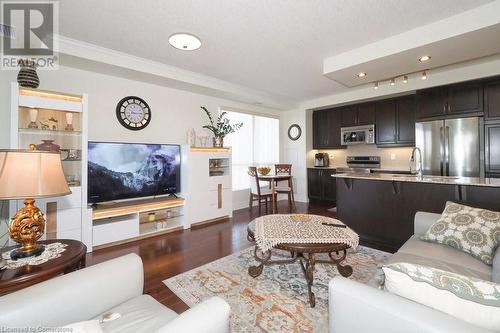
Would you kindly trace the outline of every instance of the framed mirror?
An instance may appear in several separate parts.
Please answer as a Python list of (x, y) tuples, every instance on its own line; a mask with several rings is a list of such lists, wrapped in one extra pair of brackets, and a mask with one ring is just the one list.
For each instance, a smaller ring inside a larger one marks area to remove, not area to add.
[(289, 127), (288, 132), (288, 137), (293, 141), (295, 141), (299, 139), (301, 135), (301, 127), (297, 124), (293, 124)]

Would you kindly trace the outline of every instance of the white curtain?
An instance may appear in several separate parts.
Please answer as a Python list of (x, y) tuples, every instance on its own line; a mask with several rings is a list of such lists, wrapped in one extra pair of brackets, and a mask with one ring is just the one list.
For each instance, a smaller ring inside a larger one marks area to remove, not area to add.
[(279, 161), (279, 120), (274, 118), (253, 115), (230, 111), (226, 111), (231, 123), (243, 122), (242, 128), (235, 133), (225, 137), (225, 145), (232, 147), (232, 184), (233, 190), (237, 190), (248, 189), (250, 185), (249, 178), (247, 174), (248, 166), (272, 166)]

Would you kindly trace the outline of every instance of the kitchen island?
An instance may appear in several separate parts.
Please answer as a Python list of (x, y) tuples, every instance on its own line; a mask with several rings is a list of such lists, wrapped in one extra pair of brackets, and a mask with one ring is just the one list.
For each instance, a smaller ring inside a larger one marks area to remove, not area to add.
[(500, 211), (500, 178), (452, 177), (428, 176), (419, 177), (414, 175), (339, 173), (331, 176), (336, 178), (337, 200), (337, 217), (358, 233), (362, 239), (373, 244), (389, 250), (397, 250), (413, 233), (413, 221), (416, 211), (424, 211), (438, 213), (442, 212), (447, 201), (452, 201), (483, 208)]

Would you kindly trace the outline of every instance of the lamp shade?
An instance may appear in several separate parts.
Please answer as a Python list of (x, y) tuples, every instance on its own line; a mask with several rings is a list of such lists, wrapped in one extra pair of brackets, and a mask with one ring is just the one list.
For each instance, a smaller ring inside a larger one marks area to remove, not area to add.
[(71, 193), (65, 178), (62, 167), (59, 153), (55, 152), (20, 150), (0, 150), (0, 199), (13, 199), (36, 198), (60, 196), (66, 195)]

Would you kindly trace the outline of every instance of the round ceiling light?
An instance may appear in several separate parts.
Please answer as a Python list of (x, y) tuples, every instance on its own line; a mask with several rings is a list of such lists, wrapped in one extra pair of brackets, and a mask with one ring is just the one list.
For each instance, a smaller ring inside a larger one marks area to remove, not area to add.
[(171, 35), (168, 40), (170, 44), (171, 45), (177, 49), (187, 51), (191, 51), (200, 48), (201, 44), (201, 42), (199, 38), (191, 34), (187, 33), (176, 33), (172, 35)]
[(425, 62), (431, 59), (431, 56), (425, 55), (419, 58), (420, 63), (421, 62)]
[(366, 73), (364, 72), (360, 72), (360, 73), (356, 75), (360, 78), (362, 78), (366, 76)]

